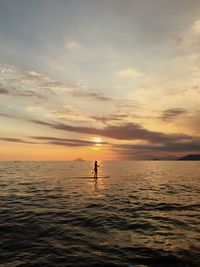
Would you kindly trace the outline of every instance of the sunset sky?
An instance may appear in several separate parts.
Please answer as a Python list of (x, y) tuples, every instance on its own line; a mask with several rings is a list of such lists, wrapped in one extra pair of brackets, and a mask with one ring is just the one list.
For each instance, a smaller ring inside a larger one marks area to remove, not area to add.
[(79, 157), (88, 160), (121, 160), (164, 158), (171, 158), (193, 153), (200, 153), (200, 0), (194, 0), (39, 0), (0, 0), (0, 160), (71, 160)]

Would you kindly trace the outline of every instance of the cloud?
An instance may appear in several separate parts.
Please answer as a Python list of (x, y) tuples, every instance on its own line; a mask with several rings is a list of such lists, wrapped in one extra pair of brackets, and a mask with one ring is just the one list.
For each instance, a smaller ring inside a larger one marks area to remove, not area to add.
[[(30, 137), (36, 140), (45, 141), (47, 142), (42, 144), (48, 144), (64, 146), (77, 147), (79, 147), (92, 146), (96, 144), (93, 141), (77, 139), (72, 139), (62, 138), (54, 137), (36, 136), (35, 136)], [(101, 142), (101, 144), (107, 144), (107, 142)]]
[(71, 41), (66, 43), (66, 48), (70, 49), (71, 50), (76, 50), (80, 48), (80, 44), (76, 41), (74, 40)]
[[(95, 145), (96, 143), (93, 141), (77, 139), (71, 139), (54, 137), (38, 136), (30, 136), (29, 138), (33, 139), (35, 141), (28, 141), (23, 139), (17, 138), (10, 138), (0, 137), (0, 141), (6, 142), (21, 143), (28, 144), (32, 144), (39, 145), (37, 144), (52, 145), (56, 145), (70, 147), (90, 147)], [(101, 142), (101, 144), (109, 144), (106, 142)]]
[(27, 106), (25, 109), (26, 111), (31, 112), (41, 112), (42, 111), (42, 107), (34, 106)]
[(121, 77), (128, 78), (135, 78), (143, 76), (143, 73), (142, 73), (137, 70), (133, 68), (127, 68), (117, 71), (117, 75)]
[(75, 97), (86, 98), (93, 99), (93, 100), (105, 102), (112, 101), (112, 99), (108, 97), (104, 96), (101, 94), (94, 92), (86, 91), (82, 89), (76, 89), (73, 91), (71, 91), (71, 94)]
[(0, 64), (0, 72), (3, 74), (1, 79), (0, 90), (0, 95), (5, 95), (17, 97), (32, 97), (40, 99), (46, 99), (56, 95), (61, 95), (70, 96), (74, 98), (78, 97), (84, 99), (92, 99), (96, 101), (107, 102), (112, 100), (111, 98), (107, 97), (100, 93), (93, 90), (88, 90), (87, 84), (83, 83), (83, 84), (76, 82), (63, 83), (63, 82), (53, 80), (53, 79), (45, 75), (32, 70), (30, 71), (23, 71), (15, 67), (4, 64)]
[[(46, 126), (55, 129), (63, 131), (73, 132), (78, 133), (92, 135), (97, 135), (113, 139), (120, 140), (128, 140), (132, 141), (139, 140), (145, 141), (156, 144), (162, 143), (173, 142), (187, 142), (195, 139), (195, 137), (189, 135), (181, 134), (168, 134), (160, 132), (152, 131), (144, 128), (139, 124), (133, 123), (129, 123), (115, 126), (111, 125), (107, 126), (103, 128), (98, 128), (78, 126), (74, 126), (61, 123), (53, 122), (46, 122), (39, 120), (35, 119), (23, 118), (17, 117), (20, 119), (40, 125)], [(3, 114), (1, 112), (0, 116), (12, 118), (18, 118), (15, 116)]]
[(180, 141), (174, 142), (170, 142), (164, 143), (160, 145), (144, 144), (118, 144), (120, 145), (115, 144), (113, 145), (111, 150), (112, 150), (118, 153), (121, 157), (122, 158), (130, 160), (133, 159), (152, 159), (156, 158), (167, 159), (178, 157), (189, 153), (199, 153), (200, 149), (200, 138), (193, 138), (195, 139), (190, 141), (184, 142)]
[(192, 26), (192, 31), (196, 34), (200, 34), (200, 20), (196, 20)]
[(197, 21), (194, 21), (190, 28), (184, 33), (186, 34), (181, 35), (173, 33), (171, 34), (172, 40), (173, 38), (177, 46), (183, 49), (188, 49), (193, 48), (193, 52), (191, 53), (194, 53), (196, 47), (197, 52), (199, 51), (199, 47), (200, 41), (199, 36), (200, 38), (200, 20), (195, 20)]
[(200, 138), (198, 139), (193, 141), (185, 142), (176, 142), (168, 143), (160, 145), (156, 145), (142, 144), (127, 144), (113, 145), (114, 148), (126, 150), (131, 150), (131, 151), (135, 150), (154, 151), (164, 151), (173, 152), (195, 151), (199, 151), (200, 149)]
[[(140, 158), (143, 159), (159, 157), (172, 157), (188, 153), (199, 152), (200, 150), (200, 137), (181, 134), (168, 134), (149, 130), (142, 127), (141, 125), (132, 123), (115, 126), (107, 126), (103, 128), (81, 127), (52, 122), (46, 122), (34, 119), (24, 119), (23, 120), (49, 127), (53, 129), (70, 132), (75, 132), (75, 133), (101, 136), (122, 141), (128, 141), (128, 143), (117, 144), (113, 143), (102, 142), (102, 144), (108, 144), (111, 149), (117, 153), (123, 158), (128, 159)], [(77, 139), (74, 139), (44, 136), (30, 136), (34, 141), (32, 142), (21, 139), (9, 138), (0, 138), (1, 141), (16, 142), (22, 143), (45, 144), (58, 145), (62, 146), (77, 147), (91, 146), (95, 144), (93, 141)], [(1, 114), (5, 117), (16, 118), (16, 116)], [(141, 141), (141, 143), (131, 143), (136, 141)]]
[(177, 34), (173, 34), (175, 33), (171, 34), (171, 38), (175, 41), (176, 46), (182, 49), (187, 49), (189, 48), (197, 42), (196, 37), (192, 34), (193, 35), (189, 34), (188, 34), (181, 36)]
[(0, 116), (5, 118), (16, 119), (23, 119), (20, 117), (8, 114), (0, 113)]
[(144, 128), (140, 125), (135, 123), (130, 123), (122, 125), (116, 126), (107, 126), (103, 128), (97, 129), (99, 128), (86, 127), (78, 126), (74, 126), (61, 123), (51, 123), (45, 122), (38, 120), (31, 119), (30, 121), (34, 123), (46, 126), (48, 126), (51, 128), (64, 131), (73, 132), (91, 135), (97, 135), (114, 139), (119, 140), (131, 140), (129, 141), (141, 140), (156, 144), (162, 143), (173, 142), (178, 142), (182, 141), (185, 142), (190, 141), (194, 139), (194, 137), (188, 135), (180, 134), (167, 134), (159, 132), (151, 131)]
[(3, 75), (10, 73), (12, 73), (15, 69), (16, 68), (12, 65), (4, 64), (0, 63), (0, 73)]
[(196, 111), (191, 112), (187, 114), (188, 115), (184, 117), (181, 122), (180, 122), (182, 126), (188, 129), (194, 133), (199, 135), (200, 131), (200, 110), (196, 110)]
[(34, 144), (34, 142), (27, 141), (19, 138), (10, 138), (0, 137), (0, 141), (9, 142), (21, 143)]
[(163, 111), (161, 116), (160, 118), (164, 121), (171, 121), (177, 117), (178, 116), (182, 114), (186, 114), (188, 111), (186, 109), (180, 108), (171, 108), (173, 109), (168, 109)]
[(28, 97), (32, 98), (32, 97), (40, 99), (46, 99), (46, 96), (35, 91), (31, 90), (24, 90), (12, 89), (0, 88), (0, 95), (3, 95), (15, 97)]
[(9, 95), (9, 91), (8, 90), (4, 88), (0, 88), (0, 95)]
[(114, 122), (122, 122), (123, 119), (127, 118), (127, 114), (116, 114), (116, 115), (100, 116), (92, 116), (92, 117), (95, 121), (99, 121), (105, 124), (111, 123)]
[(31, 81), (42, 82), (46, 82), (51, 81), (51, 78), (47, 76), (42, 74), (35, 71), (25, 71), (23, 76), (21, 77), (20, 78), (21, 81)]
[(63, 106), (65, 107), (55, 110), (51, 111), (50, 114), (51, 118), (53, 116), (55, 118), (69, 121), (73, 122), (84, 123), (82, 122), (86, 123), (94, 121), (94, 119), (88, 114), (76, 108), (72, 107), (68, 105)]
[(61, 82), (55, 81), (47, 81), (49, 82), (45, 82), (41, 84), (41, 89), (46, 90), (51, 90), (55, 93), (56, 92), (71, 92), (73, 89), (73, 85), (67, 85)]
[(46, 90), (49, 89), (55, 92), (56, 93), (62, 92), (70, 94), (72, 96), (78, 98), (76, 97), (91, 99), (98, 101), (104, 101), (102, 102), (112, 101), (112, 99), (103, 95), (103, 94), (96, 92), (87, 89), (87, 85), (85, 83), (83, 84), (76, 82), (77, 83), (72, 83), (66, 84), (61, 82), (51, 81), (49, 82), (43, 83), (41, 86), (41, 88)]
[(23, 71), (11, 65), (4, 64), (0, 64), (0, 71), (2, 74), (0, 78), (1, 86), (0, 85), (0, 90), (1, 94), (2, 94), (15, 97), (28, 97), (33, 98), (31, 97), (42, 99), (46, 99), (47, 95), (46, 92), (42, 91), (40, 87), (41, 84), (45, 82), (50, 81), (50, 78), (42, 74), (38, 73), (34, 71)]
[(47, 97), (47, 96), (31, 90), (25, 90), (27, 91), (22, 91), (10, 92), (10, 95), (18, 97), (33, 97), (41, 99), (46, 99)]
[(129, 100), (122, 100), (118, 102), (116, 106), (120, 109), (135, 109), (141, 106), (141, 102), (140, 104)]

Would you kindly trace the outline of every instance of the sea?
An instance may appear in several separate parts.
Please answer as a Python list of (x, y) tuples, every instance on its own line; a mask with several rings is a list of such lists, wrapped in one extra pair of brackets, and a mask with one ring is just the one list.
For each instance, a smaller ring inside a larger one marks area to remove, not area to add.
[(18, 161), (6, 162), (1, 161), (0, 166), (0, 267), (37, 267), (92, 266), (127, 266), (144, 267), (148, 266), (157, 267), (185, 267), (200, 266), (200, 162), (194, 161), (108, 161), (102, 162), (99, 175), (111, 177), (94, 180), (92, 176), (93, 162), (88, 161), (80, 162), (75, 161), (39, 162)]

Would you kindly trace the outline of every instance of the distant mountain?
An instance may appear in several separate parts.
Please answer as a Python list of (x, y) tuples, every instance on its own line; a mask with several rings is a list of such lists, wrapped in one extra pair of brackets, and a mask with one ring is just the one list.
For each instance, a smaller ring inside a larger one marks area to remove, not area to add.
[(178, 159), (179, 160), (200, 160), (200, 154), (189, 154), (191, 155), (187, 155)]
[(83, 162), (84, 160), (81, 158), (78, 158), (73, 161)]
[(174, 158), (154, 158), (150, 160), (157, 161), (172, 161), (176, 159)]

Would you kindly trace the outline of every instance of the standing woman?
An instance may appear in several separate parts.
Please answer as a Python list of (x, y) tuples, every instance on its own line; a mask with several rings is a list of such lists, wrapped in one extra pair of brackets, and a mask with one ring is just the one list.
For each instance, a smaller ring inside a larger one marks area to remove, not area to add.
[(97, 179), (98, 175), (98, 168), (101, 166), (99, 165), (98, 165), (97, 161), (95, 161), (94, 166), (94, 178)]

